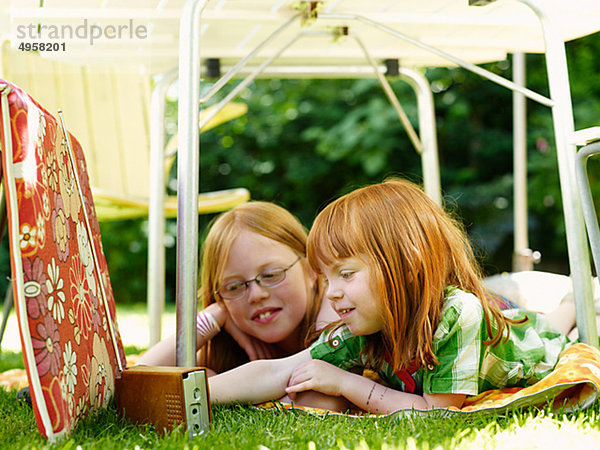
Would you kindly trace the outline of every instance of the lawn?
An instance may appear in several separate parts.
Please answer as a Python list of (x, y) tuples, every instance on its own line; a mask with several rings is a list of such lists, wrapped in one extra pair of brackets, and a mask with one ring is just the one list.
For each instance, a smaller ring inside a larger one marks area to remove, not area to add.
[[(376, 419), (360, 419), (344, 416), (316, 417), (302, 412), (257, 410), (243, 406), (213, 407), (213, 421), (210, 433), (189, 441), (180, 430), (162, 437), (150, 426), (136, 426), (120, 418), (114, 407), (100, 411), (78, 425), (71, 437), (60, 443), (50, 444), (39, 435), (31, 407), (16, 401), (16, 391), (6, 392), (0, 388), (0, 448), (115, 449), (225, 448), (236, 449), (279, 449), (283, 448), (318, 449), (396, 449), (442, 449), (451, 448), (470, 449), (493, 448), (519, 449), (538, 448), (546, 449), (585, 448), (600, 448), (600, 402), (582, 412), (571, 414), (554, 414), (548, 410), (531, 409), (511, 413), (505, 416), (479, 415), (442, 417), (435, 415), (424, 417), (391, 417)], [(0, 371), (23, 367), (21, 353), (2, 351), (0, 355)], [(141, 348), (126, 346), (126, 354), (138, 353)]]
[[(514, 412), (505, 416), (488, 416), (478, 415), (442, 417), (438, 414), (425, 417), (391, 417), (376, 419), (359, 419), (343, 416), (315, 417), (302, 412), (257, 410), (244, 406), (214, 407), (211, 431), (205, 436), (201, 436), (189, 441), (182, 432), (176, 431), (164, 437), (157, 434), (151, 426), (137, 426), (120, 418), (114, 407), (101, 411), (81, 422), (69, 438), (57, 444), (49, 444), (38, 433), (33, 413), (30, 407), (16, 400), (16, 391), (0, 391), (0, 448), (119, 449), (219, 448), (244, 449), (271, 449), (290, 448), (313, 449), (343, 449), (390, 448), (409, 449), (460, 448), (470, 449), (493, 448), (523, 448), (564, 449), (569, 447), (596, 448), (600, 445), (600, 402), (585, 411), (573, 414), (554, 414), (548, 410), (530, 410)], [(0, 371), (20, 365), (20, 354), (7, 352), (0, 354)]]

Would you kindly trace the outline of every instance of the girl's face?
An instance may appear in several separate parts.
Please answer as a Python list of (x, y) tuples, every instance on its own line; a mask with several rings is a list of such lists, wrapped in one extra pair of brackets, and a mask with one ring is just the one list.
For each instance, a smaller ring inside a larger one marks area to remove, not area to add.
[[(224, 300), (224, 304), (233, 322), (244, 332), (268, 343), (277, 343), (282, 348), (289, 351), (297, 351), (302, 342), (300, 334), (300, 325), (306, 313), (309, 300), (313, 294), (314, 276), (309, 275), (309, 270), (303, 257), (285, 272), (285, 279), (280, 283), (271, 287), (265, 287), (252, 280), (248, 285), (246, 291), (241, 297), (231, 300)], [(288, 267), (298, 259), (297, 254), (288, 246), (247, 230), (242, 230), (232, 245), (220, 286), (235, 281), (245, 281), (253, 279), (265, 271)]]
[(330, 266), (322, 267), (322, 271), (327, 280), (326, 298), (330, 300), (334, 309), (353, 334), (358, 335), (369, 335), (380, 331), (383, 327), (381, 308), (374, 294), (373, 286), (368, 268), (360, 258), (350, 257), (338, 261)]

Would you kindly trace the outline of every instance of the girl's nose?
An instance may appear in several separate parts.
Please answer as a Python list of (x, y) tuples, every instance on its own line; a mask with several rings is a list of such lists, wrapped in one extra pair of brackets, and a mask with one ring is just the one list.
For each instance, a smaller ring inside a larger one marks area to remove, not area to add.
[(343, 292), (339, 289), (333, 284), (330, 283), (327, 288), (326, 294), (326, 298), (331, 301), (335, 301), (341, 299), (343, 296)]
[(247, 301), (250, 303), (263, 300), (265, 298), (269, 295), (268, 289), (261, 285), (257, 282), (253, 282), (248, 285), (247, 292), (248, 292)]

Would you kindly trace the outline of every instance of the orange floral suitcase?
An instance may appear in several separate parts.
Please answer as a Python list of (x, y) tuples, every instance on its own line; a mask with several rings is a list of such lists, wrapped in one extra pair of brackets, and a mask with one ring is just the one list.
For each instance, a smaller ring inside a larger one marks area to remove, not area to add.
[(94, 408), (106, 406), (114, 395), (116, 378), (125, 366), (125, 359), (115, 316), (115, 305), (94, 208), (82, 149), (77, 141), (63, 126), (62, 119), (52, 115), (18, 87), (0, 79), (0, 137), (2, 173), (6, 199), (13, 290), (25, 365), (36, 419), (40, 432), (52, 440), (71, 432), (79, 419)]

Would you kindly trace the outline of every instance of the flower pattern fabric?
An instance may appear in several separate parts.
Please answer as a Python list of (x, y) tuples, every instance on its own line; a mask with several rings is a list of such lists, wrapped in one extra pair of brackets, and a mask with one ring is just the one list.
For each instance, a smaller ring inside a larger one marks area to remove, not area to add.
[(0, 95), (4, 97), (0, 111), (3, 120), (0, 124), (0, 141), (2, 156), (2, 174), (6, 187), (8, 216), (17, 220), (9, 222), (9, 230), (16, 311), (19, 316), (26, 316), (27, 327), (20, 328), (24, 357), (38, 428), (49, 439), (70, 433), (80, 418), (97, 408), (106, 406), (114, 394), (114, 380), (126, 364), (116, 321), (114, 300), (99, 234), (99, 228), (93, 204), (82, 148), (73, 136), (64, 134), (60, 122), (27, 94), (10, 83), (0, 79)]

